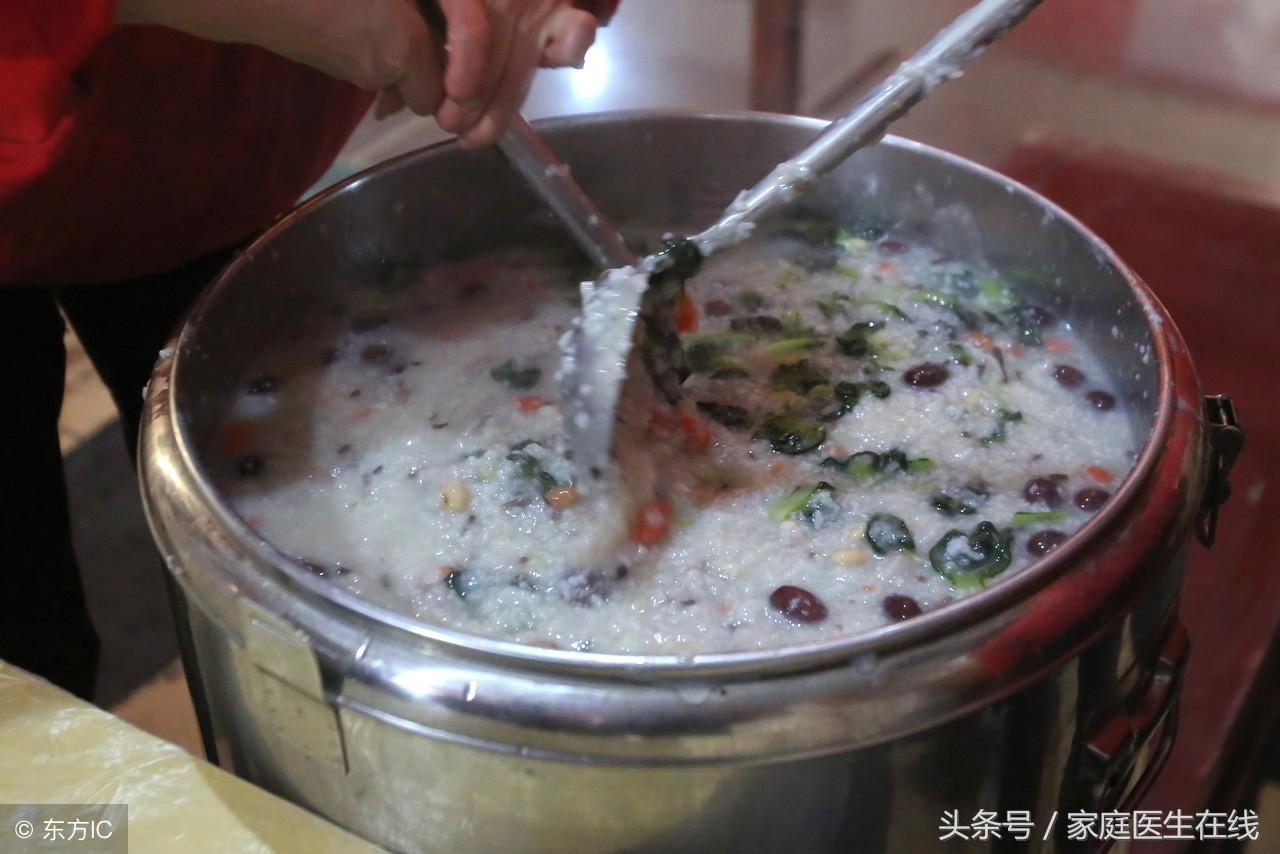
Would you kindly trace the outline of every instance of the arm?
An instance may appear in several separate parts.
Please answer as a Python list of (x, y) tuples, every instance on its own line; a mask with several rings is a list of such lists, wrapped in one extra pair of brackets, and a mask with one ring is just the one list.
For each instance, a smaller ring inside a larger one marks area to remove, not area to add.
[[(442, 99), (441, 70), (442, 56), (418, 11), (405, 0), (189, 0), (120, 0), (116, 16), (119, 23), (160, 25), (213, 41), (253, 44), (368, 90), (394, 90), (406, 105), (419, 114), (432, 114)], [(463, 0), (462, 5), (476, 4), (480, 0)]]
[(444, 55), (411, 0), (121, 0), (117, 17), (123, 23), (158, 24), (216, 41), (254, 44), (369, 90), (382, 90), (379, 115), (390, 113), (403, 104), (421, 115), (434, 113), (443, 128), (459, 135), (464, 146), (478, 146), (494, 142), (523, 102), (537, 68), (580, 65), (594, 38), (597, 22), (593, 11), (611, 15), (618, 0), (613, 0), (527, 0), (436, 0), (447, 21), (449, 61), (443, 73)]

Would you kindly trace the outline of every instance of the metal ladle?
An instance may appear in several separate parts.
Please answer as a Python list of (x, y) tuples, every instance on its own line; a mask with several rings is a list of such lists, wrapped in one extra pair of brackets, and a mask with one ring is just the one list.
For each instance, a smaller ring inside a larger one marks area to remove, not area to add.
[[(594, 283), (583, 283), (583, 316), (562, 342), (564, 358), (560, 375), (566, 426), (575, 458), (591, 469), (602, 470), (609, 461), (617, 400), (626, 377), (626, 365), (649, 276), (670, 261), (660, 255), (637, 260), (616, 231), (572, 178), (569, 171), (523, 119), (517, 120), (498, 145), (535, 191), (547, 202), (594, 261), (608, 272)], [(983, 0), (962, 14), (853, 107), (847, 115), (835, 121), (795, 157), (778, 165), (758, 184), (740, 194), (713, 225), (688, 239), (704, 257), (747, 238), (757, 218), (794, 200), (822, 176), (862, 147), (877, 141), (894, 122), (939, 85), (958, 76), (964, 66), (1023, 19), (1043, 0)]]

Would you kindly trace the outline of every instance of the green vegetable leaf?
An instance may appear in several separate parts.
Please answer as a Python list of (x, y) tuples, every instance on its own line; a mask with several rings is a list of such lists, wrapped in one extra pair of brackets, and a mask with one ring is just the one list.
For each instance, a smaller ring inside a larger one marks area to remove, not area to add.
[(798, 487), (789, 494), (770, 503), (767, 510), (769, 517), (776, 522), (783, 522), (798, 515), (815, 525), (838, 509), (832, 499), (836, 489), (829, 483), (822, 481), (815, 485)]
[(817, 338), (803, 337), (778, 340), (761, 348), (760, 353), (767, 355), (781, 355), (791, 352), (814, 349), (822, 344)]
[(825, 296), (819, 297), (814, 303), (826, 319), (832, 319), (836, 314), (846, 314), (847, 304), (852, 300), (847, 294), (833, 292)]
[(972, 364), (972, 358), (970, 352), (963, 345), (956, 343), (952, 343), (949, 347), (952, 361), (961, 366), (968, 366)]
[(832, 390), (832, 396), (837, 404), (836, 409), (819, 417), (819, 421), (830, 422), (835, 421), (855, 408), (859, 401), (863, 388), (860, 384), (844, 381), (835, 384)]
[(506, 384), (515, 390), (527, 390), (533, 388), (541, 380), (541, 368), (533, 367), (520, 368), (514, 359), (507, 359), (506, 361), (490, 370), (490, 375), (493, 380)]
[(1010, 525), (1017, 528), (1060, 522), (1067, 518), (1067, 512), (1063, 510), (1047, 510), (1045, 511), (1020, 511), (1013, 514)]
[(998, 530), (990, 521), (982, 521), (968, 534), (956, 529), (949, 530), (929, 551), (930, 561), (935, 570), (957, 588), (974, 588), (984, 586), (987, 580), (998, 575), (1008, 568), (1012, 560), (1013, 533), (1008, 529)]
[(931, 472), (936, 469), (936, 464), (932, 459), (926, 458), (917, 458), (908, 460), (906, 467), (907, 474), (923, 474)]
[(992, 432), (980, 439), (981, 444), (988, 445), (1006, 442), (1007, 437), (1007, 426), (1012, 423), (1016, 423), (1023, 420), (1022, 412), (999, 408), (997, 414), (996, 425)]
[(998, 279), (993, 277), (983, 278), (978, 284), (979, 294), (984, 303), (997, 310), (1007, 310), (1013, 308), (1017, 301), (1013, 292)]
[(1028, 347), (1038, 347), (1043, 345), (1043, 336), (1037, 318), (1037, 309), (1030, 306), (1022, 305), (1010, 310), (1006, 316), (1018, 342)]
[(730, 320), (730, 329), (739, 332), (749, 332), (766, 334), (775, 333), (781, 333), (784, 329), (783, 321), (769, 315), (756, 315), (744, 317), (735, 317)]
[(700, 268), (703, 260), (703, 254), (694, 241), (685, 238), (679, 240), (666, 242), (656, 254), (654, 277), (668, 278), (683, 281), (695, 276)]
[(942, 493), (936, 493), (930, 497), (931, 506), (944, 516), (951, 517), (958, 515), (968, 515), (977, 513), (977, 507), (973, 504)]
[(444, 577), (444, 583), (448, 589), (460, 599), (465, 600), (468, 594), (468, 589), (464, 586), (465, 576), (465, 570), (459, 569), (453, 569)]
[(768, 440), (775, 451), (790, 455), (796, 455), (808, 452), (820, 446), (826, 439), (826, 429), (816, 422), (793, 414), (781, 413), (769, 417), (761, 426), (761, 435)]
[(824, 247), (834, 245), (840, 233), (840, 226), (832, 220), (824, 219), (796, 219), (787, 222), (779, 228), (779, 233), (801, 240), (815, 247)]
[(740, 304), (749, 311), (757, 311), (764, 305), (765, 301), (763, 296), (757, 291), (748, 289), (737, 293), (736, 297)]
[(845, 463), (845, 472), (861, 485), (866, 486), (875, 481), (880, 470), (881, 459), (879, 454), (868, 451), (852, 454)]
[(518, 477), (537, 485), (543, 493), (563, 485), (543, 467), (539, 460), (531, 454), (521, 450), (512, 452), (507, 455), (506, 459), (516, 464), (516, 470)]
[(898, 449), (892, 449), (886, 452), (860, 451), (842, 461), (834, 457), (825, 458), (820, 465), (824, 468), (841, 470), (864, 487), (886, 478), (900, 473), (920, 474), (932, 471), (935, 467), (933, 461), (927, 458), (909, 459), (904, 452)]
[(875, 514), (868, 521), (864, 535), (876, 555), (885, 556), (891, 551), (902, 551), (915, 552), (916, 545), (907, 525), (901, 518), (890, 514)]
[(875, 305), (889, 315), (906, 322), (911, 322), (911, 318), (897, 306), (892, 303), (886, 302), (876, 302)]
[(879, 380), (874, 380), (864, 384), (865, 390), (873, 396), (879, 399), (884, 399), (889, 397), (891, 393), (891, 388), (886, 381)]
[(696, 405), (697, 409), (716, 422), (732, 429), (749, 429), (752, 424), (752, 417), (746, 409), (737, 406), (709, 401), (698, 401)]
[(838, 350), (845, 355), (857, 358), (871, 355), (874, 347), (871, 336), (876, 330), (882, 328), (882, 324), (877, 321), (866, 321), (854, 324), (836, 338), (836, 345)]
[(784, 364), (779, 366), (773, 371), (770, 381), (773, 387), (779, 390), (794, 392), (803, 395), (809, 393), (812, 389), (826, 384), (828, 380), (827, 374), (823, 370), (812, 364), (811, 360), (805, 359), (798, 362)]
[(739, 367), (737, 360), (731, 355), (730, 351), (745, 341), (751, 341), (751, 336), (733, 332), (720, 332), (696, 336), (688, 336), (684, 350), (685, 356), (691, 371), (699, 373), (703, 373)]

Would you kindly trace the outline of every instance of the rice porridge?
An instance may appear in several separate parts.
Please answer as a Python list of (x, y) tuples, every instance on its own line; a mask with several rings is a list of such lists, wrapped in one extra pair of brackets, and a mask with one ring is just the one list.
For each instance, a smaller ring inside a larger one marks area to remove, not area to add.
[(1056, 548), (1101, 507), (1134, 462), (1139, 445), (1103, 368), (1062, 317), (1026, 301), (1015, 286), (993, 274), (872, 230), (850, 231), (825, 222), (796, 221), (776, 227), (706, 262), (688, 285), (677, 315), (689, 374), (674, 408), (640, 382), (627, 385), (615, 445), (617, 484), (578, 472), (566, 443), (556, 383), (558, 340), (578, 312), (575, 260), (555, 247), (515, 246), (350, 285), (259, 356), (209, 454), (209, 471), (236, 511), (267, 540), (328, 582), (432, 624), (533, 645), (607, 653), (682, 654), (774, 647), (863, 631), (930, 611), (1009, 576)]

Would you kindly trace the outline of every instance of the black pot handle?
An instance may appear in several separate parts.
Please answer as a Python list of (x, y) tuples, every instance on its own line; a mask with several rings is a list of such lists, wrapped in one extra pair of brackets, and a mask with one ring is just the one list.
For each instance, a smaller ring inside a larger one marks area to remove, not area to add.
[(1204, 398), (1204, 412), (1208, 450), (1206, 491), (1197, 515), (1196, 526), (1197, 537), (1206, 548), (1212, 547), (1216, 537), (1219, 508), (1230, 496), (1229, 475), (1245, 444), (1245, 432), (1238, 422), (1234, 405), (1229, 397), (1221, 395), (1211, 395)]

